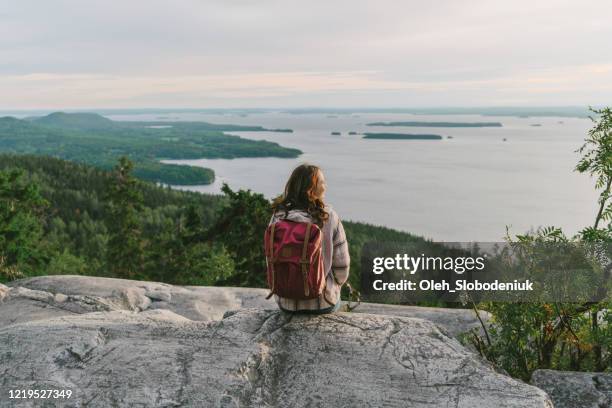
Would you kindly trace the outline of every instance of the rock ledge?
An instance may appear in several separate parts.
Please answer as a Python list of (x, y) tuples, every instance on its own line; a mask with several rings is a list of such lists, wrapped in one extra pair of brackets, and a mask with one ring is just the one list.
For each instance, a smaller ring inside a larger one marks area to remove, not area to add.
[[(256, 296), (248, 290), (240, 297), (202, 288), (180, 288), (148, 282), (108, 281), (80, 277), (77, 282), (68, 277), (47, 278), (14, 283), (11, 288), (0, 287), (0, 396), (8, 395), (8, 389), (71, 389), (73, 398), (56, 405), (72, 407), (145, 406), (161, 407), (198, 406), (227, 407), (352, 407), (356, 406), (417, 407), (553, 407), (543, 390), (498, 373), (432, 322), (423, 319), (362, 313), (342, 313), (320, 316), (294, 316), (261, 307), (263, 296)], [(211, 319), (222, 311), (211, 306), (224, 302), (238, 311)], [(18, 406), (37, 406), (34, 400), (21, 400)]]

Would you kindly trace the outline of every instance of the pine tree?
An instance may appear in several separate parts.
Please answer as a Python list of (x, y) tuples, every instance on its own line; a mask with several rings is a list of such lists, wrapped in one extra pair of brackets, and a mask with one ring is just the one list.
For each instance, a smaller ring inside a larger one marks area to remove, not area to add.
[(225, 206), (220, 209), (215, 223), (203, 234), (203, 241), (223, 246), (234, 259), (236, 272), (232, 276), (227, 278), (223, 283), (227, 284), (249, 286), (263, 286), (265, 282), (265, 259), (263, 253), (263, 234), (267, 226), (271, 213), (270, 203), (263, 195), (246, 190), (234, 191), (225, 183), (221, 189), (227, 200)]
[(41, 196), (37, 185), (26, 180), (23, 170), (0, 171), (0, 281), (10, 280), (31, 274), (43, 262), (40, 244), (42, 233), (42, 219), (43, 211), (47, 204)]
[(138, 214), (143, 209), (143, 198), (136, 179), (132, 176), (133, 164), (128, 158), (122, 156), (114, 169), (108, 190), (107, 198), (109, 215), (108, 222), (109, 239), (107, 250), (107, 262), (111, 276), (126, 278), (142, 278), (144, 264), (144, 242), (142, 236), (142, 229)]

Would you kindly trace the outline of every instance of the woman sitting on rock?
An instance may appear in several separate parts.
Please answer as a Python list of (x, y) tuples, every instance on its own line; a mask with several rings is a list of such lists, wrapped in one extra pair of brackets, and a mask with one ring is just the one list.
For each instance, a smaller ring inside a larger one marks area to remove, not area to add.
[(340, 308), (340, 295), (341, 287), (348, 280), (350, 259), (347, 240), (343, 226), (336, 212), (323, 202), (326, 188), (324, 175), (318, 166), (303, 164), (295, 168), (286, 184), (284, 193), (274, 200), (272, 204), (274, 212), (265, 235), (268, 284), (271, 290), (270, 296), (274, 294), (280, 309), (289, 312), (314, 313), (318, 314), (334, 312)]

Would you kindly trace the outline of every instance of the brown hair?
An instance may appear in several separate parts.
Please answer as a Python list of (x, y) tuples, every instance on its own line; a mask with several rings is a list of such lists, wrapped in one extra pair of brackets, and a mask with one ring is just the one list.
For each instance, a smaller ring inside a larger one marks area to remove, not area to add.
[(290, 210), (304, 210), (314, 219), (316, 224), (320, 226), (329, 218), (329, 214), (325, 210), (325, 205), (322, 198), (323, 185), (322, 172), (318, 166), (307, 164), (302, 164), (294, 169), (286, 184), (285, 189), (283, 194), (273, 200), (272, 205), (274, 212), (281, 211), (285, 211), (285, 217)]

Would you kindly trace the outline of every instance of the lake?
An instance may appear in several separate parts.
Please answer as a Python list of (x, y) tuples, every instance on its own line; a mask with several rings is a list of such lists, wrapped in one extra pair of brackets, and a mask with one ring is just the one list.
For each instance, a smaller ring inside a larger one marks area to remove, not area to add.
[[(512, 234), (524, 233), (536, 227), (552, 225), (561, 227), (571, 235), (584, 226), (592, 224), (596, 210), (596, 195), (591, 178), (572, 171), (579, 157), (575, 151), (581, 144), (591, 124), (589, 119), (545, 117), (504, 117), (471, 115), (353, 114), (332, 115), (322, 114), (292, 114), (279, 112), (246, 115), (226, 114), (175, 113), (163, 117), (167, 120), (198, 120), (217, 123), (260, 125), (269, 128), (291, 128), (295, 133), (253, 132), (229, 132), (245, 138), (274, 141), (284, 146), (298, 148), (305, 153), (297, 159), (262, 158), (175, 160), (168, 162), (213, 168), (217, 176), (213, 185), (181, 187), (177, 188), (216, 194), (224, 181), (234, 189), (246, 188), (259, 192), (270, 198), (280, 193), (291, 170), (300, 163), (309, 162), (322, 166), (328, 185), (327, 200), (344, 219), (366, 222), (398, 229), (440, 241), (498, 241), (504, 238), (507, 225)], [(501, 122), (504, 127), (462, 128), (376, 127), (365, 123), (388, 121)], [(441, 140), (390, 140), (362, 139), (362, 135), (347, 135), (351, 132), (435, 133), (445, 137)], [(159, 116), (152, 114), (136, 115), (109, 115), (113, 120), (159, 120)], [(342, 132), (339, 136), (330, 132)]]

